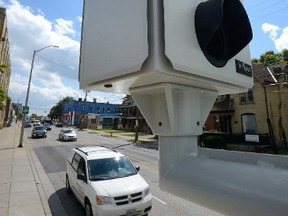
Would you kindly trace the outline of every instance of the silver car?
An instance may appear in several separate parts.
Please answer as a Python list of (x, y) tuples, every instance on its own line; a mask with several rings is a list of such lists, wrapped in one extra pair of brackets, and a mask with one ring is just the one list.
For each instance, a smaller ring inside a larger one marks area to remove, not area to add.
[(65, 141), (70, 140), (75, 141), (77, 140), (77, 136), (75, 131), (71, 128), (65, 128), (61, 130), (59, 134), (59, 140)]

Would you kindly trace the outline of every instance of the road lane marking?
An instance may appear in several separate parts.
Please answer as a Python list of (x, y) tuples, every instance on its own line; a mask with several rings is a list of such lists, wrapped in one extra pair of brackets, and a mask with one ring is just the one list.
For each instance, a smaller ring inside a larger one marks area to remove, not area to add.
[(143, 164), (149, 166), (154, 167), (152, 168), (157, 168), (158, 170), (158, 165), (153, 164), (143, 161), (140, 160), (130, 156), (127, 156), (128, 158), (132, 160)]
[(167, 203), (156, 197), (152, 195), (152, 197), (161, 203), (165, 205), (167, 205)]

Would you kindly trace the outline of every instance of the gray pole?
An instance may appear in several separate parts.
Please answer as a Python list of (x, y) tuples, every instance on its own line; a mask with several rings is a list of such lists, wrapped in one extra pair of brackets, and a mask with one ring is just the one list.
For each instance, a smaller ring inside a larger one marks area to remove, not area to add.
[[(36, 50), (34, 50), (31, 64), (30, 74), (28, 84), (27, 91), (26, 95), (25, 106), (28, 106), (29, 95), (30, 89), (31, 84), (32, 74), (34, 63), (35, 58)], [(18, 148), (22, 148), (23, 147), (22, 143), (23, 143), (24, 125), (25, 125), (26, 114), (23, 114), (22, 119), (22, 124), (21, 128), (20, 139), (19, 143)]]
[[(34, 64), (35, 57), (36, 53), (41, 51), (49, 47), (53, 47), (57, 48), (59, 47), (54, 45), (51, 45), (47, 46), (38, 50), (34, 50), (33, 53), (31, 65), (30, 74), (28, 84), (27, 91), (26, 95), (25, 106), (28, 106), (29, 95), (31, 83), (32, 75)], [(19, 143), (18, 148), (22, 148), (23, 147), (22, 142), (23, 144), (23, 140), (24, 128), (25, 124), (26, 114), (23, 114), (22, 119), (22, 124), (21, 128), (20, 139)]]

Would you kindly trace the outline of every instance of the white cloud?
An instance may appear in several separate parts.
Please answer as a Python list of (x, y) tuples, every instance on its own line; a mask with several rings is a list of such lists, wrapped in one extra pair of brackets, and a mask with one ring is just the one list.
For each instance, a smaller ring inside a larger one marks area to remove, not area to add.
[[(30, 89), (29, 104), (32, 106), (42, 107), (40, 106), (49, 107), (56, 103), (64, 97), (69, 96), (77, 98), (81, 94), (81, 90), (74, 88), (78, 82), (78, 76), (77, 71), (69, 68), (78, 68), (79, 52), (80, 43), (67, 35), (73, 35), (78, 33), (73, 28), (73, 22), (59, 18), (53, 22), (46, 19), (43, 12), (39, 9), (35, 12), (28, 7), (21, 5), (17, 0), (12, 0), (7, 3), (0, 1), (0, 6), (5, 7), (7, 16), (8, 30), (10, 49), (11, 68), (12, 74), (10, 80), (9, 94), (14, 102), (21, 98), (26, 97), (28, 78), (30, 73), (33, 50), (38, 50), (49, 45), (58, 45), (60, 49), (48, 48), (42, 51), (37, 52), (35, 58), (31, 85)], [(24, 103), (24, 99), (20, 101)]]
[(268, 33), (270, 38), (274, 41), (277, 37), (278, 35), (278, 31), (282, 30), (281, 29), (280, 27), (267, 23), (263, 23), (265, 24), (262, 24), (262, 31), (267, 34)]
[(71, 34), (75, 34), (75, 30), (73, 28), (73, 22), (68, 20), (65, 20), (61, 18), (56, 20), (55, 29), (56, 33), (57, 33), (61, 35)]
[[(37, 52), (34, 59), (34, 63), (31, 87), (30, 86), (29, 102), (30, 110), (38, 110), (36, 114), (47, 111), (59, 101), (65, 97), (70, 96), (75, 98), (84, 97), (83, 91), (78, 89), (78, 67), (80, 44), (80, 32), (75, 31), (78, 27), (74, 29), (74, 23), (72, 20), (64, 19), (60, 17), (53, 21), (47, 19), (41, 9), (36, 9), (34, 11), (29, 7), (21, 5), (17, 0), (4, 1), (0, 0), (0, 6), (6, 8), (7, 13), (8, 30), (10, 49), (11, 69), (12, 73), (10, 79), (9, 94), (15, 104), (21, 98), (21, 104), (25, 103), (26, 94), (33, 52), (49, 45), (59, 45), (58, 49), (54, 48), (50, 48)], [(110, 94), (112, 93), (91, 92), (88, 99), (97, 98), (97, 102), (107, 102), (120, 104), (124, 95)], [(81, 24), (82, 18), (77, 16), (77, 20)]]
[(275, 44), (276, 48), (278, 51), (282, 51), (284, 49), (288, 49), (288, 27), (287, 27), (285, 28), (284, 28), (280, 37), (275, 40)]

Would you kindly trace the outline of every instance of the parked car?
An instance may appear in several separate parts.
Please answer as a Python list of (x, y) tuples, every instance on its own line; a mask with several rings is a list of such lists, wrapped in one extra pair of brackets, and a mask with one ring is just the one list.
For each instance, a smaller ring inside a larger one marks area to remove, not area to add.
[(44, 123), (44, 125), (43, 125), (48, 132), (48, 130), (51, 131), (52, 129), (52, 125), (48, 123)]
[(25, 128), (29, 128), (32, 127), (32, 123), (29, 121), (25, 121), (24, 126)]
[(38, 120), (34, 120), (33, 125), (34, 126), (40, 126), (41, 124), (42, 123)]
[(40, 137), (45, 137), (46, 139), (47, 135), (47, 132), (44, 126), (34, 126), (31, 133), (31, 137), (33, 138)]
[(119, 215), (127, 215), (132, 216), (136, 215), (143, 216), (147, 216), (152, 208), (152, 197), (149, 186), (147, 183), (138, 172), (140, 168), (133, 165), (125, 155), (114, 150), (99, 146), (91, 146), (72, 149), (68, 158), (66, 176), (66, 190), (69, 194), (72, 191), (81, 204), (85, 207), (86, 215), (94, 216)]
[(70, 140), (75, 141), (77, 140), (77, 136), (75, 131), (71, 128), (65, 128), (61, 129), (61, 130), (59, 134), (59, 140), (66, 141)]
[(63, 124), (60, 122), (56, 122), (55, 126), (58, 127), (63, 127)]

